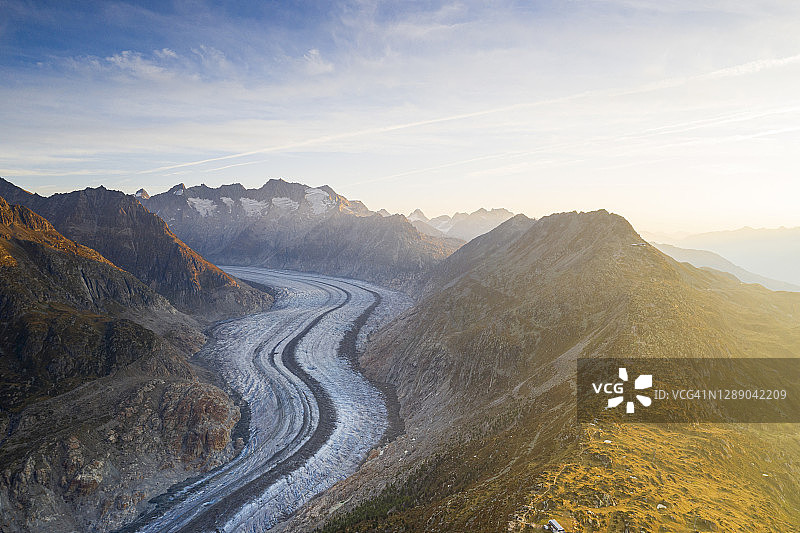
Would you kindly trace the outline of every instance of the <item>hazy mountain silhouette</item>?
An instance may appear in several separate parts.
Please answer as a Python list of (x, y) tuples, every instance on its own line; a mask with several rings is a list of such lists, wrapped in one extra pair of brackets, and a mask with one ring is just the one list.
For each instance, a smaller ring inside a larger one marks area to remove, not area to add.
[(713, 232), (692, 235), (671, 243), (680, 247), (707, 250), (717, 253), (739, 266), (759, 275), (791, 283), (800, 286), (800, 228), (755, 229), (747, 227), (738, 230)]

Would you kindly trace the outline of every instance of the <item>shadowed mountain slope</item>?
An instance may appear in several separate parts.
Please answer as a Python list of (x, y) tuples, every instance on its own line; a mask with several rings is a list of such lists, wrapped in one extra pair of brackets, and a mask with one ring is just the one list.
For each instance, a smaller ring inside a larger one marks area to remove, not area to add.
[(24, 205), (45, 218), (61, 233), (68, 238), (98, 251), (119, 267), (131, 273), (144, 283), (170, 300), (178, 309), (212, 319), (259, 310), (271, 304), (271, 297), (234, 279), (204, 259), (175, 236), (161, 219), (149, 212), (133, 197), (101, 187), (45, 197), (30, 193), (0, 178), (0, 196), (4, 196), (9, 202)]
[(138, 281), (135, 277), (113, 265), (97, 252), (64, 238), (43, 218), (22, 206), (11, 206), (0, 197), (0, 264), (4, 268), (0, 283), (0, 313), (5, 323), (3, 340), (3, 384), (0, 395), (3, 410), (16, 409), (29, 403), (66, 392), (86, 381), (108, 374), (153, 350), (156, 341), (154, 333), (128, 321), (110, 319), (106, 314), (118, 315), (123, 309), (138, 309), (145, 313), (162, 311), (176, 313), (168, 301)]

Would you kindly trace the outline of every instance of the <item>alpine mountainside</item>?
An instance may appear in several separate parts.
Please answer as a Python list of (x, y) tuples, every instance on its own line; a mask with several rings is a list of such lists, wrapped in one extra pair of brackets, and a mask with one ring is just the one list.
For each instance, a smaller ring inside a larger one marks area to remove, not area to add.
[[(23, 206), (9, 204), (0, 197), (0, 406), (0, 531), (108, 531), (134, 518), (151, 498), (175, 483), (228, 460), (234, 452), (231, 434), (240, 417), (239, 409), (220, 388), (198, 380), (198, 373), (185, 359), (204, 339), (193, 319), (180, 313), (166, 299), (96, 251), (63, 237), (47, 220)], [(145, 326), (155, 323), (157, 332)]]
[(798, 530), (800, 443), (793, 428), (784, 426), (688, 425), (577, 424), (575, 409), (575, 370), (577, 357), (793, 357), (800, 351), (800, 295), (743, 284), (731, 276), (678, 263), (644, 242), (623, 217), (601, 211), (557, 214), (534, 221), (519, 215), (468, 243), (436, 267), (420, 289), (418, 304), (372, 337), (360, 362), (370, 376), (395, 384), (407, 433), (375, 452), (357, 474), (330, 490), (294, 519), (293, 526), (325, 524), (324, 531), (529, 531), (556, 517), (570, 531), (601, 532), (634, 531), (720, 531), (763, 527), (781, 531)]
[(305, 271), (357, 278), (395, 286), (408, 284), (463, 244), (460, 240), (434, 237), (420, 233), (401, 215), (385, 217), (371, 211), (361, 202), (348, 200), (327, 186), (314, 188), (301, 184), (272, 179), (257, 189), (246, 189), (239, 184), (210, 188), (204, 185), (187, 188), (181, 183), (164, 193), (148, 196), (144, 192), (138, 197), (144, 206), (162, 218), (184, 242), (217, 264), (262, 266)]
[(482, 208), (470, 213), (457, 212), (453, 216), (443, 215), (428, 219), (419, 208), (406, 217), (419, 231), (431, 235), (441, 237), (445, 236), (466, 241), (471, 240), (490, 231), (515, 215), (509, 211), (503, 208), (487, 210)]
[(167, 299), (180, 310), (209, 319), (216, 319), (263, 309), (271, 304), (271, 297), (234, 279), (206, 260), (175, 236), (164, 221), (144, 208), (135, 197), (100, 187), (45, 197), (30, 193), (0, 178), (0, 194), (11, 203), (23, 205), (47, 219), (65, 237), (98, 251), (116, 265), (132, 274)]

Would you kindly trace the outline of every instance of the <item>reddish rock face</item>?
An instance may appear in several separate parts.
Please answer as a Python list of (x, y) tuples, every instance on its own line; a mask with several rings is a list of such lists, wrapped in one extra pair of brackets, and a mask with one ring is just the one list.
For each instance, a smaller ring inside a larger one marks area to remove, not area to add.
[(230, 442), (231, 431), (240, 418), (240, 412), (220, 390), (200, 383), (175, 384), (166, 388), (162, 397), (158, 413), (163, 423), (165, 437), (170, 444), (172, 450), (186, 462), (194, 462), (198, 459), (206, 463), (212, 454), (224, 450)]

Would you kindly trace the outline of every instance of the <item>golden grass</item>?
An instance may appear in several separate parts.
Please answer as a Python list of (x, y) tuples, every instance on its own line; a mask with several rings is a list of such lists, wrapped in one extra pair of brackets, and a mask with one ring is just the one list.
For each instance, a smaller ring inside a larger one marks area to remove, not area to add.
[(541, 473), (539, 488), (531, 493), (529, 503), (509, 524), (509, 531), (522, 531), (556, 517), (570, 532), (623, 532), (748, 531), (766, 530), (786, 532), (800, 530), (800, 433), (791, 425), (762, 425), (740, 426), (707, 424), (663, 425), (611, 425), (600, 427), (585, 423), (578, 456)]

